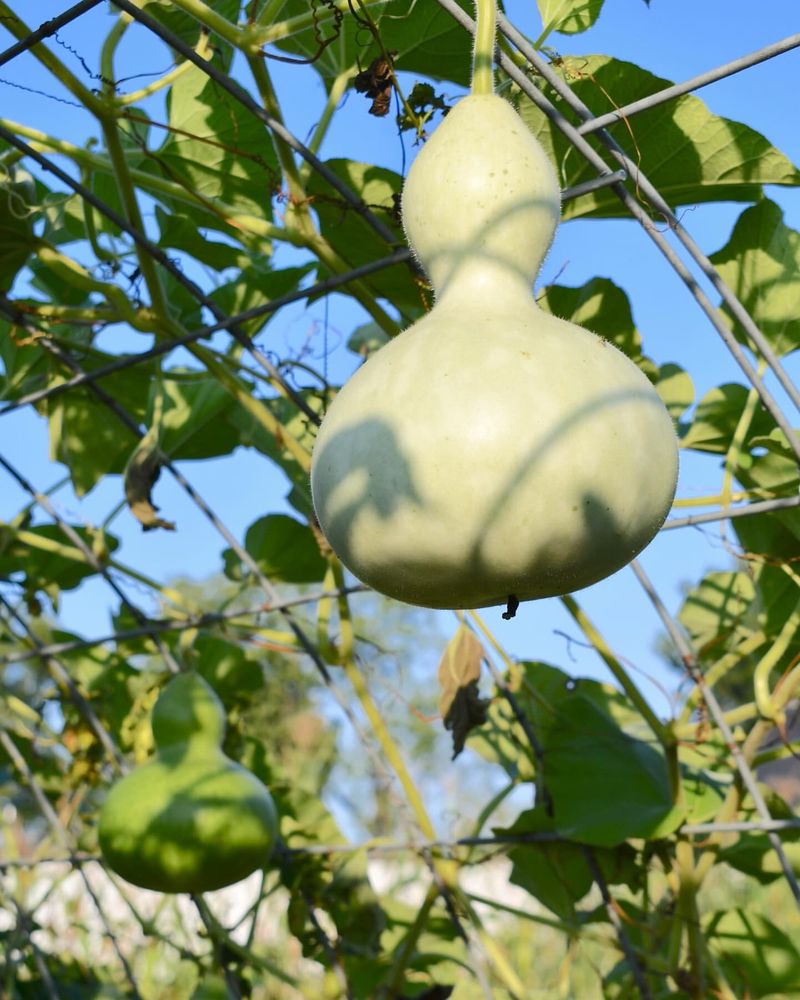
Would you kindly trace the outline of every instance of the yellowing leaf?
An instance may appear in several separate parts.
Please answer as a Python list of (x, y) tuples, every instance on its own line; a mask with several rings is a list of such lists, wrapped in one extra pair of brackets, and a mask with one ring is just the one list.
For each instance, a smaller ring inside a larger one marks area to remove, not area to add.
[(481, 643), (470, 629), (462, 624), (446, 647), (439, 665), (438, 678), (440, 686), (439, 709), (446, 729), (453, 732), (454, 759), (462, 751), (468, 732), (486, 722), (488, 700), (479, 698), (478, 689), (483, 651)]

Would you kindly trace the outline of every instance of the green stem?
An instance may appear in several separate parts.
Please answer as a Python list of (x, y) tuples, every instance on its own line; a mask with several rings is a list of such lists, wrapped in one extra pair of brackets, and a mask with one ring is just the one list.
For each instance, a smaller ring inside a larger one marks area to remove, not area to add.
[(472, 80), (471, 90), (472, 94), (490, 95), (494, 93), (494, 75), (493, 70), (496, 39), (496, 0), (476, 0), (476, 28), (474, 42)]
[(200, 0), (173, 0), (173, 5), (187, 13), (201, 24), (205, 25), (213, 32), (238, 49), (242, 47), (245, 33), (242, 29), (232, 23)]
[[(243, 233), (261, 240), (265, 238), (305, 245), (296, 235), (257, 217), (239, 214), (237, 209), (220, 200), (211, 200), (204, 198), (189, 188), (161, 177), (128, 167), (128, 175), (137, 187), (151, 194), (176, 200), (193, 207), (199, 205), (217, 216), (236, 231), (240, 242), (247, 243), (239, 234)], [(29, 141), (34, 149), (59, 152), (75, 161), (80, 166), (114, 176), (115, 168), (109, 158), (11, 120), (0, 118), (0, 124)], [(253, 245), (252, 250), (263, 250), (261, 242)]]
[[(351, 80), (355, 74), (357, 67), (351, 66), (346, 69), (335, 78), (330, 89), (325, 106), (308, 145), (309, 150), (316, 155), (319, 151), (323, 140), (332, 121), (336, 110)], [(306, 181), (311, 172), (312, 168), (310, 164), (304, 163), (300, 169), (301, 180)]]

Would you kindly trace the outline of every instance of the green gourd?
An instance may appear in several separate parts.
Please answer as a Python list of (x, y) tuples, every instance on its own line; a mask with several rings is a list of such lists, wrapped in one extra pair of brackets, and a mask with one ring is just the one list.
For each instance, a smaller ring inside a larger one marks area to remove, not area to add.
[(212, 688), (196, 673), (182, 673), (171, 680), (160, 695), (152, 711), (152, 727), (156, 750), (152, 760), (132, 771), (111, 790), (100, 812), (98, 834), (102, 854), (109, 867), (129, 882), (145, 888), (171, 893), (211, 891), (236, 882), (267, 863), (277, 836), (277, 813), (269, 790), (250, 772), (228, 758), (221, 749), (225, 728), (224, 708)]
[(312, 460), (311, 483), (315, 512), (333, 550), (356, 577), (386, 595), (414, 604), (438, 608), (472, 608), (563, 594), (595, 583), (627, 564), (655, 535), (671, 506), (677, 480), (677, 443), (671, 418), (646, 376), (616, 348), (581, 327), (540, 311), (531, 290), (558, 223), (561, 192), (544, 150), (509, 103), (493, 93), (471, 93), (452, 109), (417, 156), (403, 188), (402, 213), (408, 241), (435, 286), (435, 305), (428, 314), (373, 355), (337, 394), (321, 425)]

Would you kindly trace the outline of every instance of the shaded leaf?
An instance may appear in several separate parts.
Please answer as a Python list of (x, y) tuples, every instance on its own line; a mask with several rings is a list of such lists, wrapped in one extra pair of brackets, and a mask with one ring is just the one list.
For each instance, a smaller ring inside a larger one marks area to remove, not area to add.
[[(314, 535), (309, 527), (286, 515), (280, 514), (271, 514), (257, 520), (248, 529), (245, 539), (245, 547), (264, 575), (271, 579), (279, 579), (291, 583), (308, 583), (322, 581), (328, 564), (321, 554)], [(249, 571), (230, 548), (223, 552), (226, 576), (235, 580), (245, 579)]]
[[(420, 4), (409, 6), (406, 0), (389, 0), (384, 4), (370, 8), (371, 17), (379, 30), (384, 51), (396, 53), (394, 59), (397, 71), (412, 72), (440, 80), (445, 79), (464, 85), (469, 83), (471, 63), (471, 38), (439, 4)], [(331, 18), (317, 18), (317, 24), (275, 41), (278, 48), (313, 61), (313, 65), (328, 85), (345, 70), (358, 65), (366, 66), (380, 53), (376, 46), (364, 49), (364, 28), (350, 11), (345, 11), (345, 16), (337, 26)], [(290, 0), (281, 8), (281, 18), (285, 20), (308, 13), (307, 0)], [(468, 0), (458, 0), (459, 4), (472, 15), (474, 11)], [(321, 49), (321, 42), (328, 39), (332, 42)]]
[[(714, 201), (744, 201), (760, 199), (763, 184), (798, 185), (800, 172), (758, 132), (741, 123), (712, 114), (700, 99), (689, 94), (637, 114), (630, 122), (618, 121), (607, 129), (672, 207)], [(563, 57), (557, 68), (576, 95), (598, 116), (670, 86), (670, 81), (659, 78), (634, 64), (602, 55)], [(528, 98), (520, 98), (520, 113), (545, 148), (556, 167), (563, 188), (594, 179), (596, 172)], [(628, 219), (628, 211), (608, 187), (566, 202), (561, 216), (565, 219), (586, 216)], [(548, 94), (559, 110), (569, 118), (572, 113), (558, 95)]]
[[(556, 837), (551, 840), (544, 839), (512, 847), (507, 854), (512, 864), (511, 882), (522, 887), (558, 916), (569, 922), (577, 921), (576, 904), (585, 897), (595, 882), (587, 857), (587, 847)], [(592, 856), (608, 884), (626, 884), (635, 889), (640, 877), (636, 863), (636, 851), (626, 843), (612, 849), (598, 848), (592, 849)], [(523, 812), (509, 828), (492, 828), (495, 835), (540, 834), (555, 833), (555, 823), (542, 806)]]
[(37, 209), (37, 194), (35, 182), (26, 171), (4, 168), (0, 180), (0, 292), (7, 293), (11, 288), (18, 273), (25, 265), (36, 244), (33, 222)]
[(790, 937), (767, 918), (756, 912), (739, 908), (710, 914), (704, 921), (704, 935), (714, 956), (720, 964), (735, 995), (756, 998), (774, 995), (777, 991), (800, 990), (800, 953)]
[[(50, 524), (17, 530), (14, 526), (0, 523), (0, 579), (9, 579), (20, 575), (29, 591), (44, 591), (54, 596), (60, 590), (74, 589), (85, 577), (93, 575), (96, 571), (56, 524)], [(93, 548), (98, 532), (82, 527), (72, 526), (89, 549)], [(119, 540), (114, 536), (104, 532), (103, 545), (106, 552), (111, 553), (119, 547)]]
[(677, 424), (683, 414), (694, 401), (695, 391), (691, 377), (683, 368), (674, 364), (668, 363), (658, 368), (654, 386), (673, 420)]

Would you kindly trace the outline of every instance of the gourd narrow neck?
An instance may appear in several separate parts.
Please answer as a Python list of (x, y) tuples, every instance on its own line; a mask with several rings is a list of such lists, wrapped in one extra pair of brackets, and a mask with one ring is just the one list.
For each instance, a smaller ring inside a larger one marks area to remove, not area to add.
[(476, 27), (474, 43), (471, 93), (476, 94), (494, 94), (493, 60), (496, 36), (496, 0), (476, 0)]

